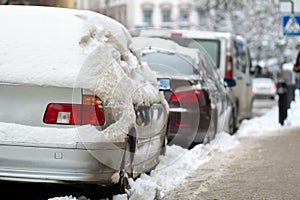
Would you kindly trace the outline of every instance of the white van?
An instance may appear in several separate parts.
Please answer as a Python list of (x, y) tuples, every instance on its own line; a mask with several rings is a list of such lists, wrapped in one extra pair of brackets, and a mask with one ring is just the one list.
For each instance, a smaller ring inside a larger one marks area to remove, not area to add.
[(150, 37), (158, 37), (170, 39), (178, 43), (182, 46), (205, 49), (208, 54), (209, 54), (219, 70), (221, 77), (226, 78), (233, 78), (236, 82), (236, 87), (227, 88), (229, 95), (235, 107), (233, 111), (234, 119), (234, 125), (236, 126), (238, 122), (243, 119), (252, 117), (252, 107), (254, 96), (252, 92), (252, 78), (250, 73), (251, 65), (250, 53), (246, 41), (243, 37), (231, 33), (219, 32), (214, 32), (191, 30), (173, 30), (165, 29), (167, 30), (150, 29), (148, 30), (142, 30), (139, 36)]

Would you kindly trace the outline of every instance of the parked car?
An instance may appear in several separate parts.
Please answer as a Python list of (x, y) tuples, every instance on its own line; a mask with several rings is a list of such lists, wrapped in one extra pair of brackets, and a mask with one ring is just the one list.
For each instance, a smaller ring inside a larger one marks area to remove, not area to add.
[(224, 130), (227, 108), (230, 108), (230, 103), (228, 106), (228, 99), (220, 77), (216, 71), (215, 65), (211, 62), (209, 57), (205, 52), (194, 49), (182, 47), (172, 41), (158, 38), (134, 37), (133, 42), (134, 49), (141, 51), (142, 60), (148, 64), (157, 74), (160, 89), (164, 91), (165, 97), (169, 105), (170, 109), (168, 128), (168, 134), (169, 144), (178, 144), (182, 146), (187, 147), (192, 144), (207, 143), (214, 139), (216, 134)]
[(245, 39), (241, 36), (225, 32), (213, 32), (193, 30), (168, 30), (146, 29), (141, 31), (140, 36), (149, 37), (158, 37), (170, 39), (176, 42), (182, 46), (204, 50), (209, 54), (216, 65), (219, 73), (222, 78), (228, 78), (236, 80), (236, 87), (233, 87), (227, 90), (228, 94), (234, 105), (232, 113), (233, 119), (235, 125), (234, 129), (236, 129), (240, 121), (246, 118), (252, 118), (252, 108), (254, 96), (252, 90), (252, 80), (250, 71), (251, 69), (251, 61), (250, 52)]
[(259, 99), (264, 98), (268, 98), (275, 99), (276, 95), (276, 85), (273, 79), (272, 78), (260, 77), (255, 77), (257, 78), (253, 78), (253, 92), (255, 96), (255, 98)]
[(0, 71), (0, 180), (26, 182), (61, 183), (83, 185), (94, 187), (101, 186), (116, 186), (123, 192), (128, 185), (126, 179), (138, 177), (141, 173), (148, 172), (159, 163), (159, 156), (163, 153), (166, 142), (166, 134), (168, 111), (163, 95), (158, 91), (156, 76), (148, 67), (139, 65), (141, 62), (129, 47), (131, 36), (125, 27), (116, 21), (98, 13), (89, 11), (50, 7), (28, 6), (0, 6)]

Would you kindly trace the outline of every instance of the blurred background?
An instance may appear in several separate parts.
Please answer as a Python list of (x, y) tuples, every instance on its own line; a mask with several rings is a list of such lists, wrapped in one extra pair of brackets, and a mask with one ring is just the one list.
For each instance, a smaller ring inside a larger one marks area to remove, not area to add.
[(279, 72), (283, 70), (291, 70), (292, 66), (297, 54), (297, 49), (300, 42), (299, 37), (292, 37), (283, 35), (283, 16), (300, 13), (300, 2), (288, 0), (0, 0), (0, 4), (13, 5), (32, 5), (51, 6), (92, 10), (106, 15), (115, 19), (128, 28), (133, 36), (138, 35), (141, 29), (150, 28), (186, 29), (228, 32), (241, 35), (245, 37), (249, 45), (251, 53), (253, 67), (258, 66), (262, 68), (259, 72), (270, 74), (276, 79)]

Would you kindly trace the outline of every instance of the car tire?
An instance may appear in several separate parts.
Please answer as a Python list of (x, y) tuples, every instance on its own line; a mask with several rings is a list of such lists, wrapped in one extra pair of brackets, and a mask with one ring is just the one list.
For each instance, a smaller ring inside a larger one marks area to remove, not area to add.
[(230, 135), (232, 135), (236, 132), (237, 128), (237, 119), (235, 109), (233, 109), (235, 108), (231, 109), (231, 111), (228, 124), (228, 131)]

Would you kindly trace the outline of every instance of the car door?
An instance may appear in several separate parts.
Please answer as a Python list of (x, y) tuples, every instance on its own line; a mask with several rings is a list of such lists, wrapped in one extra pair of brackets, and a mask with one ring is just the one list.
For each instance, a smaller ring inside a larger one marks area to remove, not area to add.
[(235, 69), (234, 70), (234, 77), (236, 80), (237, 94), (239, 98), (239, 110), (241, 119), (246, 118), (250, 118), (252, 115), (252, 103), (253, 99), (252, 86), (252, 80), (250, 72), (251, 66), (251, 61), (249, 49), (247, 47), (245, 42), (241, 40), (234, 40), (233, 51), (233, 56)]

